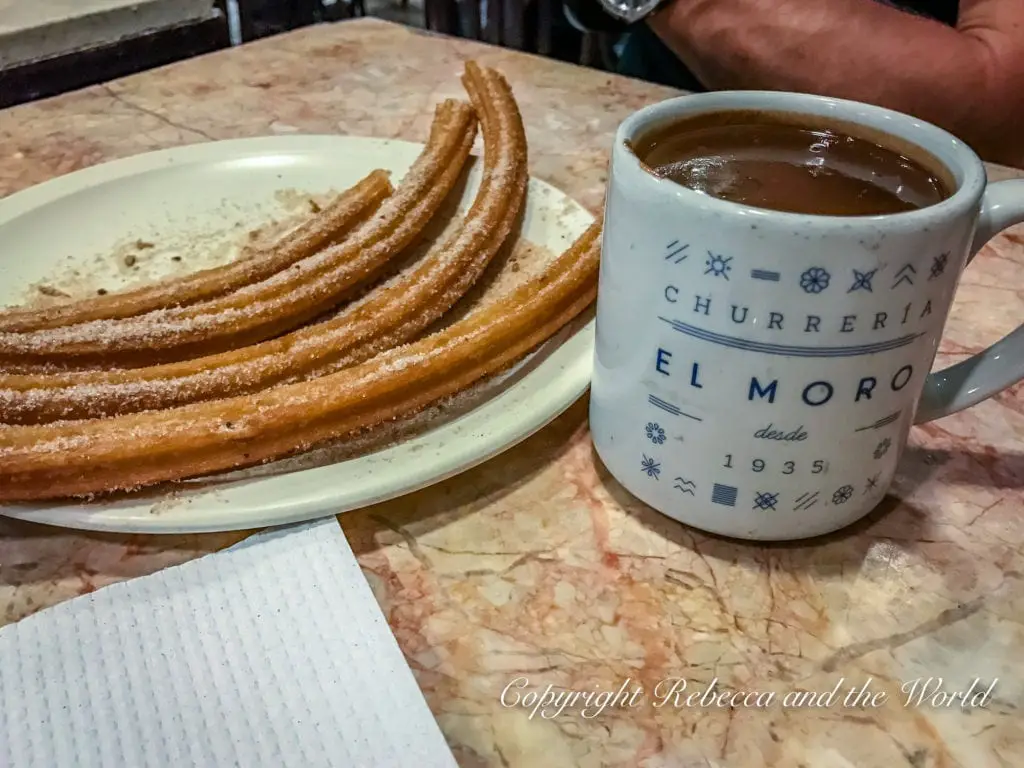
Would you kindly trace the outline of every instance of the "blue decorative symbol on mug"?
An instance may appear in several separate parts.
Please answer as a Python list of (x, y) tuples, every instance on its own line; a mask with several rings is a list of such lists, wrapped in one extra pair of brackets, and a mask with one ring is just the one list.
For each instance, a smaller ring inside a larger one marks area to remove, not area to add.
[(758, 491), (755, 494), (753, 509), (758, 510), (775, 510), (779, 494), (770, 492), (762, 492)]
[(817, 504), (819, 494), (816, 490), (815, 492), (805, 492), (796, 498), (794, 504), (793, 511), (801, 511), (809, 509)]
[(896, 273), (894, 282), (891, 287), (893, 289), (904, 283), (908, 283), (912, 286), (914, 283), (913, 278), (917, 271), (913, 264), (907, 263)]
[(831, 276), (825, 268), (821, 267), (811, 267), (804, 271), (800, 277), (800, 285), (803, 290), (808, 293), (819, 293), (825, 290), (829, 285)]
[(732, 486), (716, 483), (714, 483), (711, 499), (712, 503), (725, 506), (734, 507), (737, 499), (738, 489)]
[(858, 428), (854, 431), (856, 432), (879, 429), (892, 423), (898, 419), (902, 412), (901, 410), (898, 410), (870, 424)]
[(648, 401), (650, 404), (675, 416), (682, 416), (697, 421), (702, 421), (701, 418), (684, 412), (676, 406), (660, 398), (653, 394), (649, 394)]
[(873, 454), (875, 459), (881, 459), (888, 451), (891, 446), (891, 438), (885, 438), (879, 442), (875, 449)]
[(853, 268), (854, 282), (847, 292), (849, 293), (858, 290), (865, 290), (872, 293), (873, 291), (871, 282), (878, 268), (863, 272)]
[(674, 260), (674, 264), (679, 264), (687, 258), (689, 254), (684, 252), (689, 248), (689, 244), (680, 245), (678, 240), (674, 240), (665, 247), (669, 252), (664, 258), (667, 260)]
[(929, 280), (935, 279), (941, 276), (944, 272), (948, 261), (949, 253), (947, 252), (935, 257), (931, 266)]
[(880, 473), (877, 473), (873, 476), (868, 478), (865, 485), (864, 494), (868, 494), (876, 489)]
[(659, 462), (643, 453), (643, 456), (641, 464), (642, 470), (647, 476), (655, 479), (659, 479), (661, 468), (660, 462)]
[(839, 505), (845, 503), (853, 496), (853, 486), (848, 484), (842, 486), (835, 491), (832, 497), (832, 504)]
[(750, 274), (752, 279), (762, 280), (766, 281), (779, 282), (781, 277), (781, 273), (777, 271), (758, 269), (752, 269)]
[(708, 258), (706, 261), (706, 269), (704, 274), (710, 274), (715, 277), (722, 277), (728, 281), (728, 273), (731, 269), (730, 263), (733, 257), (725, 257), (719, 254), (715, 254), (708, 250)]
[(683, 494), (695, 495), (696, 484), (691, 480), (686, 479), (682, 477), (676, 477), (675, 480), (674, 488), (678, 490)]
[(648, 422), (645, 428), (646, 436), (655, 444), (659, 445), (665, 443), (665, 431), (659, 424), (652, 422)]

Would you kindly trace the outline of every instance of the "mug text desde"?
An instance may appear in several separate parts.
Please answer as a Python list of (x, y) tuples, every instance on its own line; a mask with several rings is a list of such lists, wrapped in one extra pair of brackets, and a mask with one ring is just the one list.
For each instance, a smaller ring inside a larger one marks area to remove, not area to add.
[(754, 432), (753, 437), (759, 439), (792, 442), (804, 441), (808, 436), (802, 425), (792, 429), (777, 428), (774, 424), (770, 423), (768, 425)]

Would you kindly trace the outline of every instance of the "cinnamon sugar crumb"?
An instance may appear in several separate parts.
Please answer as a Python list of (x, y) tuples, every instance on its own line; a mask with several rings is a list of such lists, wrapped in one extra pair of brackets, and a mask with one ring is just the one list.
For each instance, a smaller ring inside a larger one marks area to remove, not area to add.
[(42, 284), (37, 286), (37, 289), (42, 295), (50, 297), (62, 297), (66, 298), (70, 295), (50, 285)]
[(240, 257), (247, 249), (271, 243), (307, 219), (313, 206), (319, 208), (339, 194), (336, 190), (313, 194), (296, 190), (282, 190), (275, 194), (274, 199), (256, 209), (244, 209), (225, 203), (224, 211), (211, 211), (208, 229), (200, 230), (189, 221), (169, 222), (165, 228), (130, 235), (100, 252), (70, 254), (39, 280), (25, 287), (20, 296), (10, 296), (10, 304), (32, 307), (46, 307), (95, 295), (130, 289), (228, 263)]

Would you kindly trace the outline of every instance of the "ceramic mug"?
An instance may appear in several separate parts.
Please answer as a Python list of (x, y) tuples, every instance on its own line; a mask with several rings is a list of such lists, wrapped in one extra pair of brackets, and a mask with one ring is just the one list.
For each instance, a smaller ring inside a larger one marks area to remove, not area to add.
[[(877, 505), (890, 485), (911, 426), (967, 408), (1024, 378), (1024, 332), (1020, 328), (985, 351), (944, 371), (928, 375), (962, 270), (979, 248), (999, 231), (1024, 219), (1024, 180), (988, 184), (982, 162), (968, 146), (937, 127), (893, 111), (843, 100), (774, 92), (721, 92), (682, 97), (644, 108), (621, 123), (612, 152), (597, 306), (596, 351), (589, 418), (596, 450), (612, 474), (635, 496), (674, 519), (709, 532), (755, 540), (786, 540), (828, 533), (859, 519)], [(650, 174), (631, 151), (631, 143), (652, 128), (684, 116), (730, 109), (779, 111), (822, 116), (883, 133), (924, 150), (947, 169), (956, 189), (950, 198), (924, 209), (879, 216), (836, 217), (774, 212), (712, 198)]]

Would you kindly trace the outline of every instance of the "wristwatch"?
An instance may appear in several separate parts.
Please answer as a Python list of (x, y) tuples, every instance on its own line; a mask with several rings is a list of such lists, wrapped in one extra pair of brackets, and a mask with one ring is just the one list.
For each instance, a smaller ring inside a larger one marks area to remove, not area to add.
[(618, 33), (624, 32), (630, 26), (649, 16), (672, 0), (563, 0), (563, 6), (566, 17), (573, 26), (584, 32), (595, 32)]
[(628, 25), (635, 23), (654, 13), (658, 8), (667, 2), (667, 0), (598, 0), (605, 12)]

